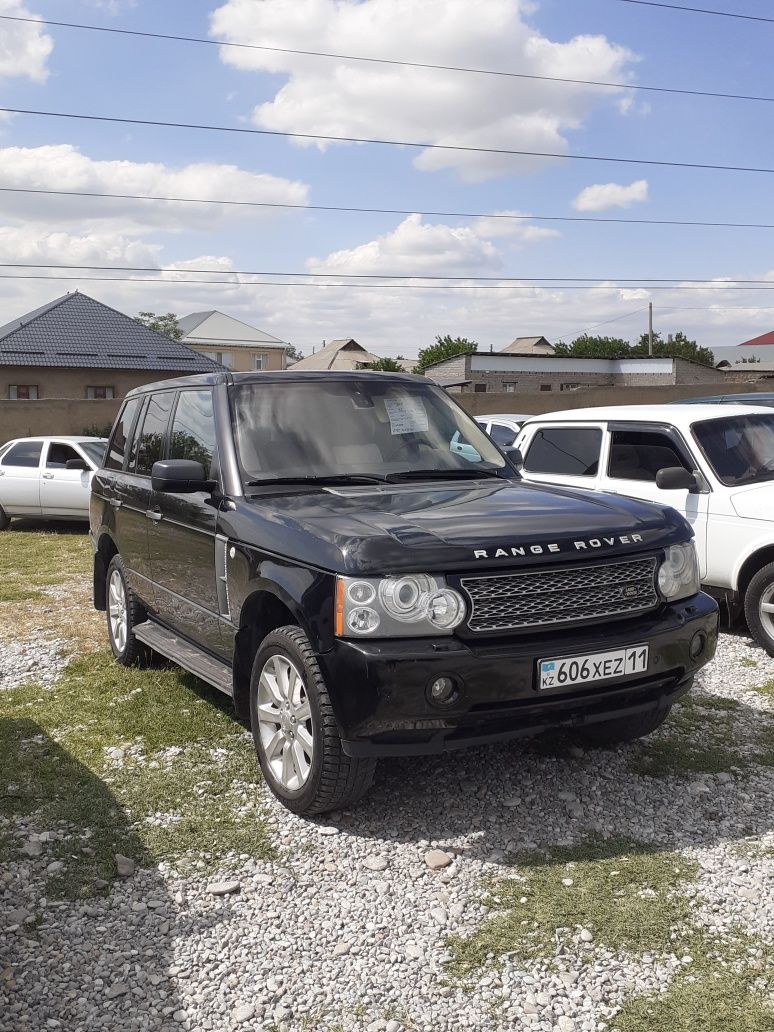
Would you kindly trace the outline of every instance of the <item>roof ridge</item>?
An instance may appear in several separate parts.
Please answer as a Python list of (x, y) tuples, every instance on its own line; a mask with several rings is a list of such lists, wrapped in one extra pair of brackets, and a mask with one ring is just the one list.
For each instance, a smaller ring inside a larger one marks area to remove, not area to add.
[(29, 326), (80, 292), (75, 291), (73, 292), (68, 292), (64, 295), (36, 309), (32, 309), (32, 313), (26, 313), (31, 316), (26, 322), (24, 315), (15, 320), (11, 320), (11, 323), (19, 323), (0, 338), (0, 341), (5, 341), (19, 331)]

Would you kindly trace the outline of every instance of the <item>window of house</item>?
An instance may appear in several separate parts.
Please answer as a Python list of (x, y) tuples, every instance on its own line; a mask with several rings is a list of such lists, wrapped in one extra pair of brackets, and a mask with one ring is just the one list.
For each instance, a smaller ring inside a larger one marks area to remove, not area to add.
[(71, 446), (61, 443), (50, 443), (45, 464), (47, 469), (66, 469), (66, 462), (72, 459), (77, 459), (83, 461), (83, 457)]
[(518, 382), (505, 382), (503, 386), (506, 393), (515, 393), (518, 388)]
[(152, 395), (146, 409), (136, 457), (136, 470), (138, 474), (150, 475), (154, 463), (162, 458), (169, 417), (174, 399), (174, 394), (171, 390)]
[(39, 466), (42, 447), (42, 442), (27, 441), (16, 444), (5, 453), (0, 461), (0, 465), (4, 467), (11, 467), (34, 468)]
[(169, 453), (169, 458), (194, 460), (201, 463), (207, 475), (211, 475), (216, 446), (216, 441), (211, 390), (187, 390), (180, 393), (172, 424)]
[(539, 388), (541, 392), (550, 392), (552, 389), (552, 385), (550, 384), (541, 384)]
[(538, 430), (533, 438), (526, 455), (524, 467), (529, 472), (575, 476), (593, 476), (597, 474), (603, 432), (598, 428), (584, 427), (549, 427)]
[(666, 468), (680, 467), (690, 469), (679, 448), (671, 438), (663, 432), (648, 430), (612, 431), (608, 475), (613, 479), (633, 480), (655, 483), (657, 471)]
[(87, 386), (86, 391), (86, 400), (112, 400), (115, 396), (115, 392), (113, 386)]
[(141, 399), (133, 398), (126, 403), (117, 422), (109, 445), (104, 468), (115, 470), (123, 470), (128, 438), (136, 416), (139, 410)]
[(478, 393), (487, 392), (488, 387), (488, 383), (474, 383), (474, 392)]
[(233, 366), (233, 355), (229, 352), (205, 352), (205, 358), (206, 357), (216, 362), (224, 368), (230, 370)]
[(252, 366), (253, 370), (260, 371), (265, 368), (265, 355), (261, 354), (253, 354), (252, 359)]
[(38, 400), (38, 385), (9, 385), (8, 392), (8, 396), (9, 400)]

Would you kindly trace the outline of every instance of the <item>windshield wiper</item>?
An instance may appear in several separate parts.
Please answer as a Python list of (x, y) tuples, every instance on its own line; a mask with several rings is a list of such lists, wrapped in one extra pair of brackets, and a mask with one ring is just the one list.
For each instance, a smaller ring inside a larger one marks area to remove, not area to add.
[(385, 477), (377, 474), (358, 474), (306, 475), (267, 478), (247, 482), (246, 487), (253, 487), (312, 484), (318, 485), (372, 484), (385, 482)]
[(388, 482), (396, 482), (406, 480), (420, 480), (443, 479), (447, 480), (460, 479), (501, 478), (501, 474), (495, 470), (485, 469), (474, 470), (470, 469), (454, 469), (450, 470), (428, 469), (416, 469), (387, 474), (385, 478)]

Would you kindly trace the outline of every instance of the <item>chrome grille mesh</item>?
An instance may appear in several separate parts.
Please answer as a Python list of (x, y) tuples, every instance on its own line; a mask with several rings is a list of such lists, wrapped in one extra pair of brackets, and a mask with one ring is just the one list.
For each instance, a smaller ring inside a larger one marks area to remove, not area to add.
[(515, 573), (461, 578), (461, 585), (471, 601), (471, 614), (467, 622), (472, 631), (490, 631), (507, 630), (640, 613), (656, 607), (658, 600), (655, 584), (656, 557), (651, 556), (626, 561)]

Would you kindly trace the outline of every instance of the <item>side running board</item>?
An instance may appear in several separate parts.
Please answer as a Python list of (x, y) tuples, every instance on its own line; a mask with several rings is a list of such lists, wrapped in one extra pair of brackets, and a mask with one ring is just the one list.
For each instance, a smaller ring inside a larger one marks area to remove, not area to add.
[(211, 656), (177, 635), (151, 620), (147, 620), (134, 628), (133, 632), (136, 638), (154, 650), (196, 676), (229, 696), (233, 696), (232, 668), (227, 664)]

